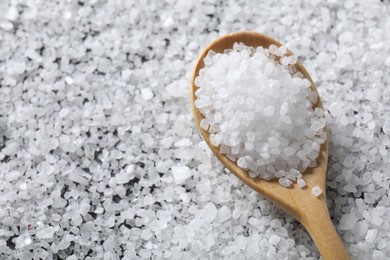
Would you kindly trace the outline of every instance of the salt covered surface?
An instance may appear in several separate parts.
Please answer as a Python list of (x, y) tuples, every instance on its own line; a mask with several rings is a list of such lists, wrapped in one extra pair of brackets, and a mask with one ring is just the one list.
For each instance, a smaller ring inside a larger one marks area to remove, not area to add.
[[(336, 226), (354, 259), (388, 259), (390, 238), (389, 159), (390, 134), (389, 99), (390, 40), (389, 1), (293, 1), (276, 5), (270, 1), (152, 1), (6, 1), (0, 2), (0, 259), (30, 259), (34, 256), (44, 259), (137, 259), (259, 259), (319, 259), (319, 254), (302, 226), (227, 173), (201, 140), (193, 122), (188, 100), (190, 78), (194, 63), (201, 50), (219, 35), (242, 29), (257, 30), (278, 39), (299, 55), (316, 83), (324, 105), (329, 129), (330, 154), (327, 193), (330, 211)], [(173, 169), (185, 173), (184, 177), (173, 176)]]
[(318, 99), (317, 93), (311, 89), (311, 83), (294, 67), (298, 58), (294, 55), (287, 55), (285, 46), (278, 47), (272, 44), (268, 48), (247, 46), (242, 43), (234, 43), (233, 48), (220, 53), (210, 50), (204, 59), (205, 66), (199, 71), (199, 75), (195, 79), (195, 83), (198, 88), (195, 93), (196, 97), (194, 104), (204, 116), (200, 123), (202, 128), (210, 133), (210, 141), (213, 146), (219, 147), (219, 152), (225, 155), (232, 161), (236, 161), (238, 166), (248, 171), (251, 177), (259, 177), (266, 180), (277, 178), (282, 186), (288, 187), (309, 167), (315, 167), (321, 144), (325, 143), (326, 137), (324, 130), (326, 122), (322, 108), (313, 108)]

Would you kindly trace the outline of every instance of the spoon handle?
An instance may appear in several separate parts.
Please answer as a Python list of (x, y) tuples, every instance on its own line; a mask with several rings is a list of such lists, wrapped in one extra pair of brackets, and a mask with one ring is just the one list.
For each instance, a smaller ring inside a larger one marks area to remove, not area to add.
[(351, 258), (341, 239), (336, 230), (330, 218), (326, 204), (325, 196), (319, 203), (312, 204), (310, 208), (305, 210), (301, 210), (301, 222), (308, 232), (316, 245), (321, 255), (323, 260), (350, 260)]

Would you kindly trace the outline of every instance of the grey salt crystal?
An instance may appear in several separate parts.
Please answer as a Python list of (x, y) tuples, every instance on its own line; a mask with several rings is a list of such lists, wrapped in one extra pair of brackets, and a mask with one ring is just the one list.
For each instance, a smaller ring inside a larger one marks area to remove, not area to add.
[(306, 183), (304, 179), (300, 178), (298, 178), (297, 181), (297, 185), (301, 188), (302, 188), (306, 187)]
[(292, 185), (292, 181), (290, 179), (282, 177), (282, 178), (279, 179), (279, 184), (283, 186), (284, 187), (290, 187)]

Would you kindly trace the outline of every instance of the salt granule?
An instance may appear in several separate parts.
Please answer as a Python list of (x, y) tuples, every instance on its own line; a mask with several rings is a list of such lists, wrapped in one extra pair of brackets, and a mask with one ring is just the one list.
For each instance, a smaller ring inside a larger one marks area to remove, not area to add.
[(340, 220), (339, 227), (339, 229), (344, 230), (351, 230), (355, 225), (358, 219), (354, 213), (350, 213), (348, 214), (344, 214)]
[(190, 169), (186, 166), (172, 166), (172, 171), (174, 179), (176, 184), (180, 184), (187, 180), (187, 179), (191, 177), (191, 173)]
[(312, 193), (315, 197), (319, 197), (322, 193), (322, 189), (318, 186), (314, 186), (312, 189)]
[(297, 183), (300, 188), (302, 188), (306, 187), (306, 183), (304, 179), (300, 178), (298, 178), (297, 181)]
[[(283, 187), (288, 187), (305, 171), (308, 166), (316, 166), (315, 161), (319, 153), (320, 145), (325, 142), (324, 128), (326, 124), (322, 108), (311, 108), (317, 100), (317, 94), (311, 90), (309, 81), (305, 78), (295, 77), (290, 72), (297, 60), (295, 56), (285, 56), (287, 48), (271, 45), (269, 49), (248, 47), (241, 43), (235, 43), (233, 49), (225, 50), (223, 54), (218, 54), (213, 51), (209, 51), (204, 60), (206, 66), (200, 70), (199, 75), (195, 80), (197, 87), (195, 105), (205, 117), (200, 123), (202, 128), (210, 132), (210, 141), (212, 145), (217, 146), (221, 145), (220, 151), (242, 168), (248, 170), (250, 176), (266, 179), (279, 178), (279, 182)], [(279, 56), (284, 62), (280, 63), (271, 58), (269, 53)], [(269, 172), (270, 167), (275, 170)], [(302, 136), (301, 132), (308, 133)], [(289, 174), (280, 174), (287, 171)]]
[(16, 7), (15, 6), (11, 6), (5, 16), (5, 19), (9, 20), (13, 22), (17, 20), (19, 16), (19, 13)]
[(370, 231), (369, 229), (366, 235), (365, 240), (368, 242), (373, 242), (375, 239), (377, 235), (378, 231), (378, 229), (371, 229)]
[(32, 239), (28, 233), (27, 232), (23, 234), (22, 234), (16, 238), (15, 239), (15, 244), (16, 248), (22, 248), (31, 244), (32, 243)]
[(141, 92), (143, 99), (148, 100), (152, 99), (153, 97), (153, 93), (149, 88), (145, 88), (141, 90)]

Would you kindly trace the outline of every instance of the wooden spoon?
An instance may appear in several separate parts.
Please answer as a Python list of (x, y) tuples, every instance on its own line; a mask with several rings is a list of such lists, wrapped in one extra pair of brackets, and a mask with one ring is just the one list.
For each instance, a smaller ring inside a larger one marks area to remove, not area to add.
[[(304, 174), (304, 178), (307, 184), (307, 188), (301, 189), (294, 183), (292, 188), (284, 188), (275, 180), (267, 181), (257, 178), (251, 178), (247, 172), (239, 167), (225, 156), (219, 152), (219, 148), (212, 145), (210, 141), (210, 133), (200, 127), (200, 122), (204, 117), (194, 105), (196, 99), (195, 92), (198, 88), (194, 82), (200, 71), (204, 66), (203, 60), (210, 50), (221, 53), (226, 49), (232, 49), (234, 42), (242, 42), (246, 45), (255, 47), (262, 46), (267, 49), (271, 44), (278, 46), (283, 45), (275, 40), (265, 35), (254, 32), (237, 32), (231, 34), (225, 35), (211, 43), (201, 54), (196, 63), (191, 82), (191, 103), (194, 119), (199, 130), (203, 138), (214, 153), (225, 166), (240, 179), (245, 183), (278, 206), (299, 221), (306, 229), (312, 238), (324, 260), (339, 260), (350, 259), (349, 254), (339, 236), (329, 216), (326, 200), (326, 175), (328, 155), (328, 142), (321, 145), (320, 153), (317, 159), (317, 168), (308, 168)], [(311, 83), (311, 88), (318, 93), (315, 85), (303, 65), (298, 60), (296, 67)], [(319, 186), (323, 192), (319, 197), (316, 197), (310, 192), (314, 186)], [(320, 98), (314, 107), (323, 107)], [(288, 55), (292, 55), (291, 51), (287, 49)]]

